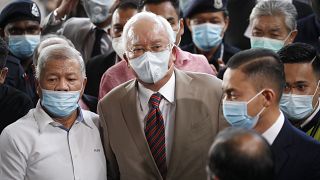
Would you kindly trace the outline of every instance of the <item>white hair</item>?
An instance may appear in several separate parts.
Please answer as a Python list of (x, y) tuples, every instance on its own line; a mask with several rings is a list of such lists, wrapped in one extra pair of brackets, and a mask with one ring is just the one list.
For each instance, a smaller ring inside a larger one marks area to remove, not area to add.
[(269, 0), (267, 1), (260, 1), (253, 9), (250, 15), (250, 24), (252, 23), (255, 18), (262, 16), (276, 16), (283, 15), (285, 19), (285, 23), (288, 29), (291, 31), (295, 30), (297, 27), (297, 23), (296, 19), (297, 17), (297, 13), (296, 9), (292, 3), (280, 0)]
[[(129, 31), (133, 25), (135, 23), (138, 21), (145, 21), (146, 19), (150, 21), (152, 21), (156, 23), (161, 27), (164, 28), (168, 35), (168, 39), (171, 44), (174, 44), (176, 39), (174, 32), (171, 26), (168, 21), (164, 18), (160, 16), (150, 12), (141, 12), (136, 14), (128, 20), (123, 29), (122, 37), (123, 43), (125, 48), (127, 48), (128, 34)], [(146, 28), (148, 28), (147, 26)]]
[(73, 60), (77, 61), (80, 65), (80, 70), (83, 77), (86, 77), (85, 66), (83, 59), (80, 53), (74, 48), (68, 45), (62, 44), (55, 44), (46, 47), (42, 49), (39, 55), (38, 62), (36, 68), (36, 78), (39, 79), (45, 66), (48, 61), (53, 60)]

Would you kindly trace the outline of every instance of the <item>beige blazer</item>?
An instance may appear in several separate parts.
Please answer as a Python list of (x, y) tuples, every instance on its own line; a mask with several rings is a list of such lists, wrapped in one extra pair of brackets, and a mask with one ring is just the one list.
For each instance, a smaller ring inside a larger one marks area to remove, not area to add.
[[(205, 169), (207, 160), (208, 151), (218, 131), (226, 127), (228, 123), (223, 119), (223, 115), (220, 107), (222, 96), (221, 80), (213, 76), (205, 74), (185, 72), (175, 69), (176, 80), (175, 95), (175, 101), (176, 105), (174, 134), (171, 155), (168, 167), (167, 180), (186, 180), (190, 179), (201, 180), (206, 180), (206, 173)], [(119, 86), (106, 95), (98, 104), (98, 111), (100, 115), (102, 127), (102, 137), (105, 150), (105, 154), (107, 159), (108, 179), (141, 180), (161, 180), (162, 178), (153, 159), (152, 155), (138, 119), (137, 98), (137, 80), (131, 80)]]

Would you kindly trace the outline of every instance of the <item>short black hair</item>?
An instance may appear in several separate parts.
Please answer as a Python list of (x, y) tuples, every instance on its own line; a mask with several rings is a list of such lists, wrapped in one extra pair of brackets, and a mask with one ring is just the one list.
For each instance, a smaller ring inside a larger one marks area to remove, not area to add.
[(7, 58), (9, 51), (8, 47), (5, 41), (0, 37), (0, 70), (5, 67), (7, 59)]
[(180, 5), (179, 0), (140, 0), (139, 7), (140, 10), (142, 10), (145, 5), (149, 4), (153, 4), (157, 5), (162, 3), (165, 2), (170, 2), (175, 9), (176, 11), (176, 13), (178, 17), (179, 18), (183, 17), (182, 12), (180, 8)]
[(120, 10), (133, 9), (137, 9), (137, 11), (139, 7), (139, 3), (137, 1), (139, 0), (121, 0), (119, 3), (114, 9), (112, 13), (113, 14), (115, 10), (120, 9)]
[(284, 67), (282, 63), (278, 54), (273, 51), (268, 49), (258, 48), (254, 48), (248, 50), (240, 51), (230, 58), (227, 64), (227, 68), (234, 69), (240, 69), (250, 79), (252, 83), (254, 83), (257, 91), (260, 91), (265, 88), (270, 88), (274, 90), (277, 95), (277, 99), (279, 103), (283, 90), (285, 86), (285, 82)]
[(221, 180), (237, 180), (241, 179), (250, 180), (268, 180), (273, 179), (274, 175), (274, 159), (269, 145), (267, 141), (260, 135), (252, 130), (244, 129), (240, 128), (230, 127), (220, 132), (217, 136), (209, 152), (208, 171), (219, 178)]
[(312, 63), (313, 70), (315, 75), (319, 80), (320, 76), (320, 59), (316, 49), (311, 45), (304, 43), (300, 43), (296, 42), (298, 43), (293, 43), (286, 46), (279, 50), (278, 53), (282, 62), (285, 64), (304, 63)]

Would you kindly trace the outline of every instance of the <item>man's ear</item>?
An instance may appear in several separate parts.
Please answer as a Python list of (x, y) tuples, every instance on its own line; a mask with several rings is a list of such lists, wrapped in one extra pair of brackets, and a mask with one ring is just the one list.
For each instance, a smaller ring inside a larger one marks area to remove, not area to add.
[(38, 79), (37, 78), (35, 82), (36, 92), (39, 97), (41, 97), (41, 89), (40, 84)]
[(229, 24), (230, 20), (229, 17), (225, 17), (224, 20), (225, 25), (223, 29), (223, 34), (227, 31)]
[(184, 19), (182, 18), (180, 18), (180, 25), (179, 23), (180, 28), (179, 32), (181, 36), (184, 34)]
[(87, 77), (85, 77), (83, 81), (81, 92), (80, 96), (81, 98), (84, 93), (85, 88), (87, 83)]
[(289, 44), (293, 43), (293, 42), (295, 39), (298, 33), (298, 30), (295, 30), (291, 32), (289, 38), (288, 36), (287, 43), (285, 44)]
[(3, 68), (0, 72), (0, 84), (4, 84), (6, 77), (6, 76), (8, 72), (8, 68), (7, 67)]
[(192, 32), (191, 23), (189, 18), (186, 18), (186, 24), (188, 28), (190, 31), (191, 32)]
[(111, 37), (112, 37), (111, 32), (111, 27), (108, 27), (107, 30), (107, 34)]
[(264, 93), (263, 91), (262, 94), (264, 97), (264, 99), (263, 106), (267, 108), (268, 107), (272, 105), (276, 100), (277, 102), (276, 97), (276, 93), (271, 89), (265, 89)]
[(128, 61), (129, 61), (127, 56), (125, 52), (123, 55), (123, 57), (127, 64), (127, 67), (130, 68), (130, 65)]

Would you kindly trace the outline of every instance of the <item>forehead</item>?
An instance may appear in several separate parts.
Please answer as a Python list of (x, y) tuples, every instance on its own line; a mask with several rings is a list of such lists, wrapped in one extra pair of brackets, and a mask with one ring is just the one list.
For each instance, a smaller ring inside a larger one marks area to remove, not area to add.
[(220, 12), (205, 12), (196, 14), (192, 16), (191, 20), (194, 19), (213, 19), (215, 18), (224, 19), (224, 16), (222, 11), (218, 11)]
[(172, 17), (178, 20), (178, 15), (176, 10), (170, 1), (166, 1), (158, 4), (146, 4), (143, 9), (145, 11), (149, 11), (161, 16), (167, 19), (168, 18)]
[(131, 8), (119, 9), (119, 8), (115, 10), (112, 16), (112, 25), (121, 23), (125, 24), (131, 17), (137, 13), (137, 9)]
[(43, 69), (44, 75), (49, 75), (51, 74), (60, 75), (75, 74), (80, 75), (81, 73), (81, 68), (80, 64), (77, 60), (71, 59), (54, 59), (46, 62)]
[(169, 43), (169, 38), (165, 28), (163, 25), (149, 19), (141, 19), (141, 20), (134, 22), (129, 28), (127, 35), (128, 44), (126, 45), (145, 44), (157, 41), (161, 42), (165, 42)]
[(223, 79), (222, 86), (224, 90), (225, 91), (230, 90), (234, 90), (240, 92), (248, 92), (252, 91), (255, 92), (256, 90), (256, 89), (252, 83), (252, 82), (245, 73), (238, 69), (232, 69), (228, 68), (225, 72)]
[(253, 23), (253, 29), (258, 29), (264, 31), (276, 30), (281, 31), (287, 32), (289, 33), (286, 26), (285, 21), (285, 19), (283, 15), (279, 15), (275, 16), (260, 16), (254, 19), (252, 23)]
[(316, 81), (316, 76), (313, 69), (312, 65), (309, 63), (285, 63), (284, 66), (285, 76), (286, 80), (288, 83), (292, 83), (300, 81), (305, 81), (307, 82), (312, 81)]
[(32, 27), (38, 27), (39, 29), (40, 25), (38, 21), (28, 20), (18, 20), (20, 21), (16, 21), (8, 23), (5, 27), (5, 29), (16, 28), (26, 29)]

